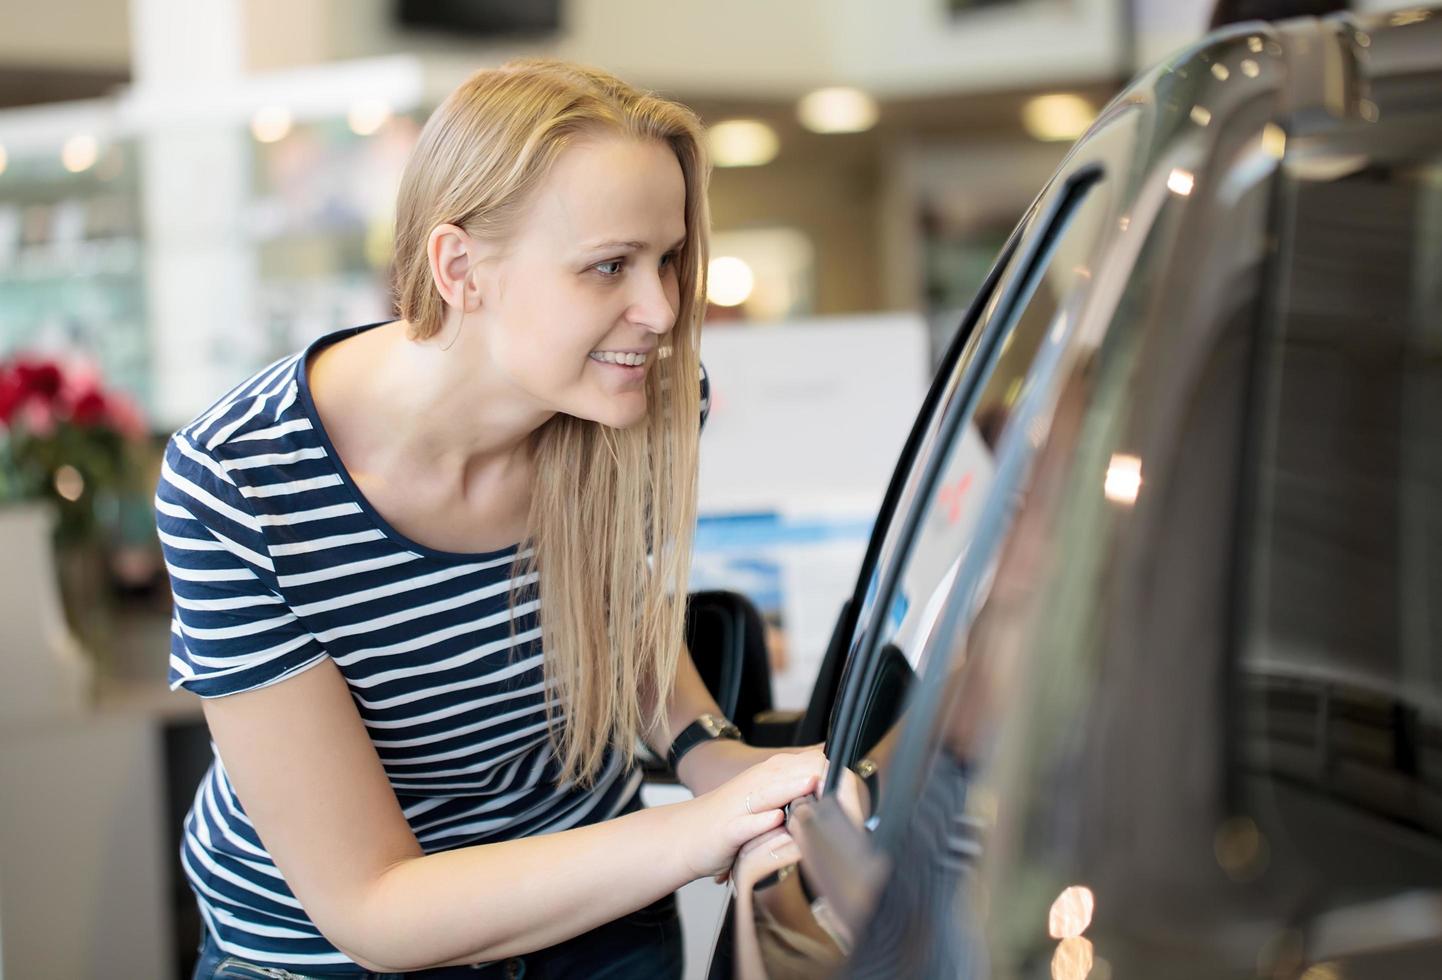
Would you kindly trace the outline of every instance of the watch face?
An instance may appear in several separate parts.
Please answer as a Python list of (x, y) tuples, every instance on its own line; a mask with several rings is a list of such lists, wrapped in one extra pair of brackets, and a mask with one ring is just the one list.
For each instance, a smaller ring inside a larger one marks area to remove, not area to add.
[(698, 719), (708, 734), (713, 738), (720, 736), (725, 725), (724, 721), (711, 714), (701, 714)]

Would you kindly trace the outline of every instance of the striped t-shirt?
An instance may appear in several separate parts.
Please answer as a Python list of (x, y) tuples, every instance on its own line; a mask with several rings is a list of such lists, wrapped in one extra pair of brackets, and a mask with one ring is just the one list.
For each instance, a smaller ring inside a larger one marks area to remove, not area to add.
[[(271, 685), (330, 658), (343, 675), (409, 824), (425, 853), (542, 834), (603, 821), (637, 805), (641, 772), (622, 768), (619, 755), (610, 749), (592, 789), (556, 786), (559, 768), (547, 737), (535, 576), (511, 578), (518, 546), (479, 555), (429, 549), (399, 534), (370, 506), (339, 462), (310, 398), (304, 365), (314, 350), (370, 327), (339, 330), (255, 374), (170, 438), (156, 497), (158, 529), (174, 592), (169, 683), (210, 698)], [(216, 753), (186, 819), (180, 857), (206, 925), (226, 954), (287, 968), (364, 972), (317, 931), (262, 845)]]

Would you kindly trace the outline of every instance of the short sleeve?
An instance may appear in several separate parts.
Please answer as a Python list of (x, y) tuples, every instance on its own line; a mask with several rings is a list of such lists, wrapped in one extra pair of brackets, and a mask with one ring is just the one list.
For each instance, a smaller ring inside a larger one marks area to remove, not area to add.
[(174, 435), (167, 446), (155, 500), (157, 527), (172, 589), (169, 684), (209, 698), (261, 688), (313, 666), (327, 656), (323, 646), (302, 625), (277, 590), (273, 564), (259, 522), (227, 471), (209, 454), (180, 434)]
[(709, 376), (704, 365), (701, 363), (699, 380), (700, 394), (700, 426), (703, 430), (710, 411), (710, 389)]

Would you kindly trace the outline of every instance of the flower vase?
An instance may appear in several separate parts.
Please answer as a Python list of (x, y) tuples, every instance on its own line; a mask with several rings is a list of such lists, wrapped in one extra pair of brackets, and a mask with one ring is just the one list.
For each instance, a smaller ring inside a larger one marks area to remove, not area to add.
[(0, 570), (0, 666), (5, 680), (0, 685), (0, 724), (42, 720), (83, 712), (90, 700), (94, 675), (93, 664), (67, 622), (62, 603), (52, 538), (55, 516), (51, 506), (42, 502), (0, 505), (0, 554), (5, 558)]

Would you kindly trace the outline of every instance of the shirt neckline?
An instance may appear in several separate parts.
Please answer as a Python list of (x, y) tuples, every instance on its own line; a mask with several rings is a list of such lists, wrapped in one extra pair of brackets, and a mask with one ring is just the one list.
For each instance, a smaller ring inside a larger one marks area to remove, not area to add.
[(333, 468), (356, 504), (385, 536), (401, 548), (441, 561), (456, 562), (473, 562), (494, 560), (518, 553), (524, 541), (494, 551), (482, 552), (461, 552), (436, 549), (417, 542), (398, 531), (375, 509), (352, 478), (336, 450), (315, 406), (308, 378), (308, 363), (313, 354), (328, 346), (366, 331), (396, 321), (389, 319), (357, 326), (343, 328), (324, 335), (311, 342), (302, 352), (295, 367), (295, 378), (298, 389), (298, 401), (314, 432), (325, 450)]

